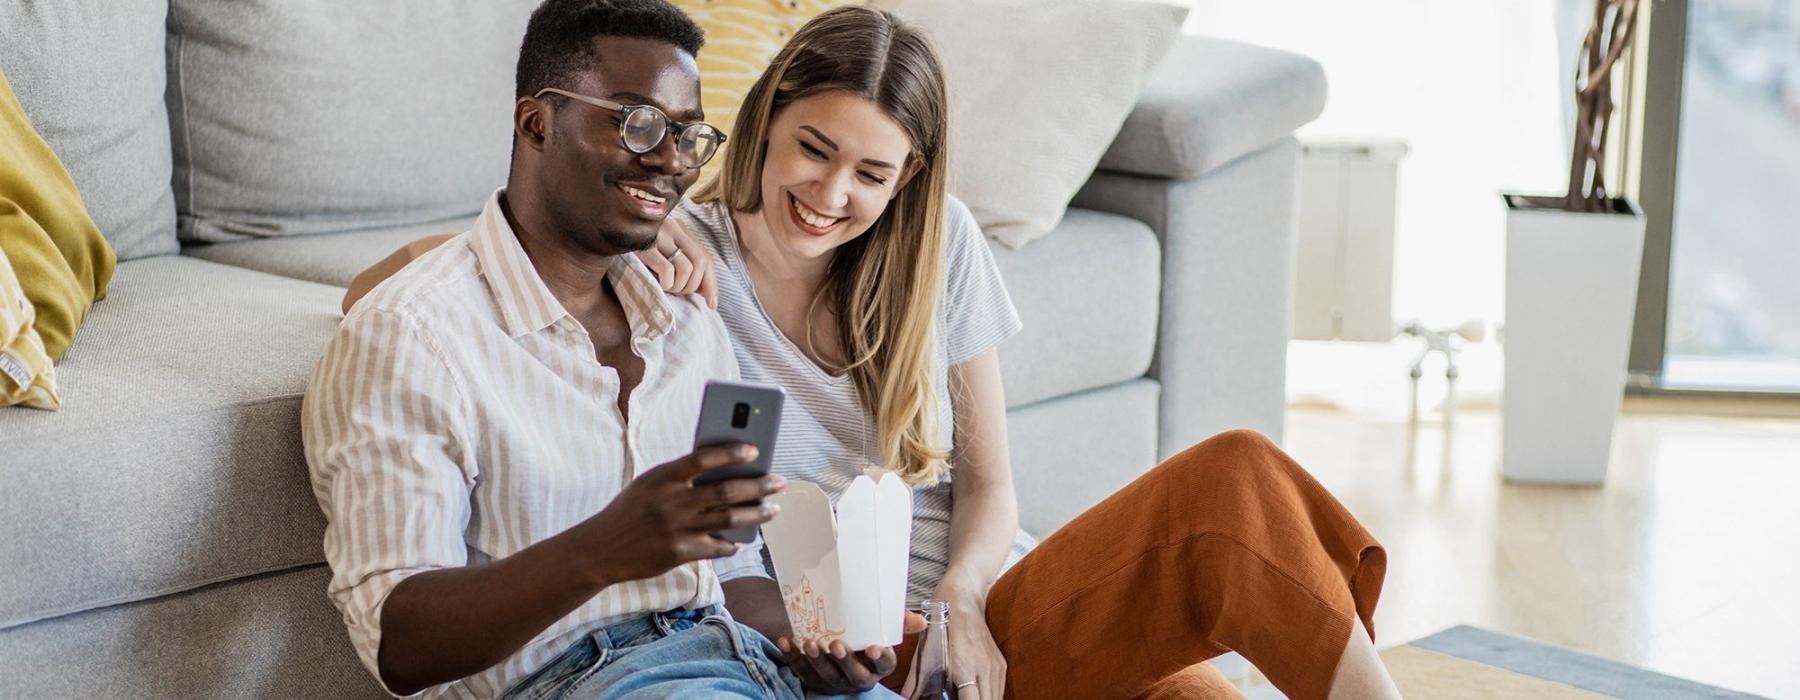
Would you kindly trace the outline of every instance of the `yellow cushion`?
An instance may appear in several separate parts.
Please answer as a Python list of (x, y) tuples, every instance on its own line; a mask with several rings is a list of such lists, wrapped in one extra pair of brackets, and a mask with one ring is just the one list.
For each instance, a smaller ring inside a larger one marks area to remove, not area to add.
[(58, 360), (73, 341), (74, 335), (92, 303), (102, 298), (116, 264), (116, 255), (88, 215), (76, 186), (56, 155), (32, 127), (4, 74), (0, 71), (0, 249), (11, 262), (11, 270), (35, 311), (34, 327), (50, 357)]
[(33, 325), (34, 310), (13, 273), (4, 251), (0, 249), (0, 406), (19, 405), (54, 410), (60, 407), (52, 361)]
[[(739, 107), (746, 94), (777, 52), (800, 27), (820, 13), (839, 6), (862, 4), (859, 0), (673, 0), (674, 4), (691, 16), (706, 33), (706, 45), (696, 59), (701, 73), (703, 107), (708, 122), (718, 126), (732, 138)], [(715, 157), (702, 171), (701, 181), (709, 179), (723, 163), (723, 157)]]

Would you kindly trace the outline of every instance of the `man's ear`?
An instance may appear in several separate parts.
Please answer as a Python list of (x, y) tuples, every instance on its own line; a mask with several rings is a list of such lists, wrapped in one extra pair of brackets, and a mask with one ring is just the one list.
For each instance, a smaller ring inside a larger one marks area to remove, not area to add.
[(544, 108), (544, 103), (531, 97), (522, 97), (515, 103), (514, 118), (515, 133), (520, 143), (537, 152), (543, 152), (548, 135), (550, 115)]

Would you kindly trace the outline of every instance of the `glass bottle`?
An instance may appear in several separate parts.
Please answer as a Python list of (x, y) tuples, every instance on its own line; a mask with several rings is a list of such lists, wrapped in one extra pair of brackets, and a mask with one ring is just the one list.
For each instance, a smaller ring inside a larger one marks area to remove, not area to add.
[(950, 679), (948, 639), (949, 603), (941, 601), (927, 600), (920, 604), (919, 611), (928, 624), (921, 634), (905, 687), (910, 689), (908, 700), (952, 700), (956, 697)]

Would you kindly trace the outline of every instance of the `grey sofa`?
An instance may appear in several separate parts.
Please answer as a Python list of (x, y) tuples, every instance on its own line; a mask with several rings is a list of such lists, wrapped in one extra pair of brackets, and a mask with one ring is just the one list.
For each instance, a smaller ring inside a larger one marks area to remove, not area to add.
[[(342, 286), (362, 267), (418, 234), (459, 230), (505, 176), (511, 65), (529, 1), (454, 0), (408, 16), (404, 3), (344, 3), (334, 10), (276, 0), (0, 1), (0, 62), (33, 122), (62, 157), (123, 263), (58, 369), (66, 406), (60, 413), (0, 408), (0, 697), (379, 697), (380, 692), (356, 661), (325, 590), (321, 516), (309, 487), (298, 431), (299, 399), (319, 353), (336, 326)], [(1042, 536), (1169, 454), (1214, 432), (1241, 425), (1280, 435), (1294, 240), (1295, 129), (1323, 109), (1323, 71), (1301, 56), (1188, 36), (1161, 70), (1057, 232), (1020, 250), (994, 249), (1027, 329), (1002, 348), (1013, 454), (1025, 527)], [(296, 21), (296, 11), (345, 15)]]

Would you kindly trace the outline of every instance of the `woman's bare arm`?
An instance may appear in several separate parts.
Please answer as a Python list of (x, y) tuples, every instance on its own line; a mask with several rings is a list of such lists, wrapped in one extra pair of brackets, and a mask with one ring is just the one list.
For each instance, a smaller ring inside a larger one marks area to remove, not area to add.
[(986, 624), (986, 600), (1015, 539), (1018, 527), (1018, 511), (1007, 441), (1005, 404), (996, 349), (991, 349), (950, 369), (949, 379), (957, 438), (952, 477), (953, 500), (948, 570), (933, 595), (950, 604), (953, 622), (949, 628), (953, 683), (976, 683), (959, 695), (984, 699), (1005, 697), (1006, 661)]
[(353, 279), (342, 301), (341, 309), (346, 315), (354, 304), (383, 281), (390, 277), (415, 259), (445, 242), (457, 234), (438, 234), (417, 239), (408, 243), (360, 273)]
[[(664, 290), (672, 294), (700, 294), (713, 309), (717, 307), (716, 277), (711, 256), (704, 245), (671, 216), (663, 223), (655, 246), (636, 253), (657, 278)], [(452, 238), (456, 234), (440, 234), (424, 237), (410, 242), (357, 275), (348, 288), (341, 304), (341, 311), (347, 314), (356, 302), (409, 263)], [(683, 255), (672, 256), (679, 249)]]
[(1001, 383), (997, 350), (990, 350), (949, 370), (957, 442), (952, 481), (954, 504), (951, 522), (950, 564), (940, 590), (953, 590), (985, 598), (1008, 554), (1018, 528), (1018, 508), (1013, 483), (1007, 439), (1004, 393)]

